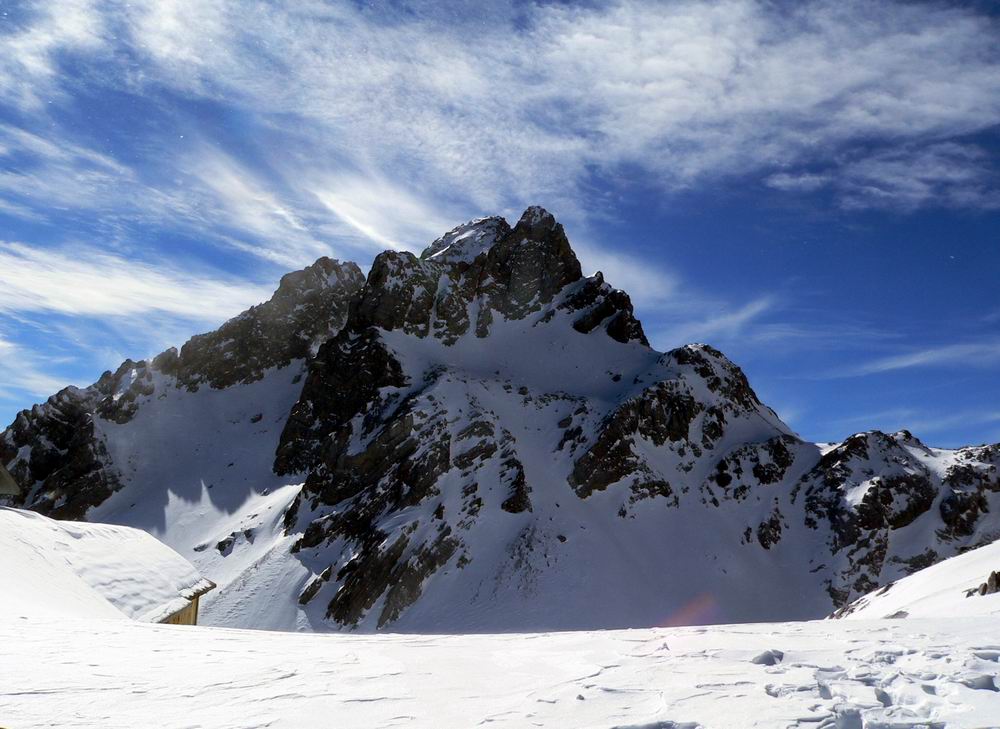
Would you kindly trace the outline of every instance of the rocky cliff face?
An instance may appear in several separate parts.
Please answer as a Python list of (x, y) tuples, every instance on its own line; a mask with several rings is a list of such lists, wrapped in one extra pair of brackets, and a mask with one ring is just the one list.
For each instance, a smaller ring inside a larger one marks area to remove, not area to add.
[[(285, 278), (272, 300), (148, 364), (128, 362), (87, 390), (68, 389), (19, 417), (0, 439), (0, 459), (21, 484), (27, 506), (60, 516), (96, 515), (134, 524), (137, 501), (164, 502), (159, 529), (221, 586), (207, 614), (229, 624), (278, 627), (443, 630), (592, 627), (816, 617), (908, 572), (1000, 536), (998, 446), (945, 451), (926, 447), (909, 434), (862, 433), (830, 447), (803, 442), (759, 400), (741, 370), (709, 345), (688, 345), (663, 354), (650, 348), (627, 295), (582, 270), (562, 227), (542, 208), (529, 208), (513, 227), (501, 218), (478, 219), (448, 232), (419, 255), (389, 251), (377, 257), (366, 280), (355, 266), (324, 260)], [(211, 431), (185, 441), (192, 465), (169, 464), (170, 481), (149, 466), (150, 452), (133, 444), (152, 428), (174, 446), (173, 413), (208, 413), (225, 413)], [(210, 501), (216, 517), (193, 516)]]

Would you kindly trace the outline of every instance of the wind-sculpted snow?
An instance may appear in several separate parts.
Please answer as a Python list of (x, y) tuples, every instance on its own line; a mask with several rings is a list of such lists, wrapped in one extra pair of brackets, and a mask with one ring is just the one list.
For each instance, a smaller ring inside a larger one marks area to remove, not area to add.
[(627, 294), (584, 272), (560, 223), (535, 206), (512, 227), (500, 217), (477, 219), (448, 232), (419, 256), (392, 250), (377, 256), (365, 281), (355, 266), (323, 260), (284, 279), (273, 300), (147, 364), (128, 362), (87, 390), (69, 389), (24, 414), (0, 438), (0, 459), (20, 483), (25, 505), (53, 515), (98, 518), (148, 528), (195, 562), (220, 587), (205, 603), (205, 620), (227, 625), (308, 629), (476, 631), (616, 627), (822, 617), (877, 587), (1000, 536), (1000, 446), (947, 450), (928, 448), (908, 433), (863, 433), (823, 446), (802, 441), (758, 398), (741, 369), (709, 345), (691, 344), (663, 353), (650, 348)]
[(485, 635), (314, 635), (147, 625), (123, 621), (26, 619), (0, 623), (0, 714), (5, 725), (26, 729), (54, 726), (120, 729), (148, 726), (215, 729), (339, 727), (521, 727), (738, 729), (786, 727), (836, 729), (995, 728), (1000, 711), (1000, 647), (993, 618), (894, 621), (835, 621), (572, 633)]

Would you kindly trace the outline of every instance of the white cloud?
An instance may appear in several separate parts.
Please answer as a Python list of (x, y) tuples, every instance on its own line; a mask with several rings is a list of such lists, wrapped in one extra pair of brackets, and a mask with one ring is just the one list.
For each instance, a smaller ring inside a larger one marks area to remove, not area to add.
[(277, 188), (281, 181), (255, 173), (232, 157), (206, 143), (199, 143), (185, 158), (185, 175), (192, 183), (164, 204), (164, 209), (181, 208), (187, 211), (187, 223), (203, 229), (230, 230), (243, 237), (225, 236), (223, 242), (289, 268), (298, 268), (332, 251), (330, 245), (318, 239), (302, 216)]
[[(748, 331), (751, 324), (755, 322), (762, 316), (775, 308), (776, 302), (774, 296), (763, 296), (752, 300), (734, 309), (730, 306), (718, 305), (713, 306), (714, 311), (704, 318), (691, 317), (674, 325), (659, 330), (655, 335), (655, 339), (666, 343), (665, 346), (672, 347), (691, 342), (722, 342), (737, 339), (751, 340), (754, 336)], [(707, 308), (703, 302), (699, 308)]]
[(1000, 190), (997, 186), (998, 176), (991, 166), (993, 162), (989, 154), (975, 146), (950, 143), (942, 143), (923, 148), (887, 151), (847, 165), (839, 184), (843, 205), (850, 208), (886, 207), (910, 210), (929, 205), (986, 209), (1000, 207)]
[[(1000, 122), (1000, 59), (995, 47), (996, 22), (973, 11), (935, 5), (811, 2), (788, 13), (752, 0), (717, 3), (614, 3), (582, 8), (547, 5), (532, 6), (525, 29), (515, 29), (511, 18), (480, 24), (417, 14), (379, 19), (349, 6), (177, 2), (137, 4), (129, 15), (133, 41), (153, 66), (149, 77), (193, 96), (208, 96), (258, 114), (293, 114), (296, 130), (327, 157), (342, 157), (384, 179), (395, 174), (406, 188), (466, 197), (470, 208), (497, 210), (537, 200), (566, 211), (586, 210), (584, 181), (592, 168), (613, 172), (634, 165), (668, 189), (780, 167), (769, 179), (776, 188), (817, 186), (825, 180), (793, 169), (820, 158), (831, 167), (823, 176), (841, 176), (841, 151), (856, 144), (917, 144), (986, 129)], [(855, 177), (883, 177), (881, 171), (855, 163)], [(962, 204), (977, 205), (983, 200), (970, 196)]]
[(25, 349), (10, 341), (0, 338), (0, 399), (13, 399), (19, 392), (41, 397), (50, 395), (65, 386), (65, 381), (46, 373), (46, 364), (43, 358), (31, 351)]
[(419, 253), (430, 242), (463, 221), (446, 215), (439, 209), (404, 188), (372, 175), (329, 173), (305, 185), (314, 197), (342, 223), (348, 226), (379, 251), (389, 248)]
[(103, 209), (130, 201), (135, 184), (133, 172), (110, 157), (64, 139), (48, 139), (13, 125), (0, 124), (0, 193), (7, 199), (3, 201), (5, 212), (22, 217), (44, 218), (48, 209)]
[[(22, 26), (0, 35), (0, 98), (26, 110), (33, 110), (42, 106), (47, 95), (58, 95), (61, 91), (58, 85), (59, 70), (57, 61), (60, 54), (93, 51), (103, 46), (102, 15), (90, 0), (61, 0), (57, 3), (37, 3), (28, 10), (29, 20)], [(13, 14), (4, 13), (4, 25), (13, 25)]]
[(769, 176), (765, 179), (765, 184), (773, 188), (784, 191), (811, 192), (830, 185), (833, 179), (830, 175), (804, 172), (795, 174), (785, 173), (776, 173)]
[(149, 313), (164, 313), (189, 320), (219, 322), (270, 296), (270, 289), (223, 277), (201, 276), (162, 265), (155, 265), (116, 256), (90, 247), (50, 250), (13, 243), (0, 242), (0, 312), (53, 312), (77, 316), (132, 317)]
[(844, 418), (833, 421), (832, 425), (853, 432), (858, 428), (866, 430), (877, 429), (887, 432), (894, 432), (904, 429), (908, 430), (918, 437), (924, 434), (935, 434), (1000, 422), (1000, 408), (963, 409), (959, 413), (951, 409), (944, 411), (938, 411), (909, 408), (893, 408), (891, 409)]
[[(105, 213), (91, 218), (116, 224), (175, 226), (291, 268), (336, 249), (415, 248), (462, 220), (481, 214), (514, 213), (528, 204), (545, 204), (581, 228), (618, 199), (588, 186), (595, 171), (613, 180), (651, 182), (667, 191), (709, 185), (729, 176), (761, 175), (769, 187), (786, 192), (833, 188), (847, 207), (886, 206), (907, 210), (926, 205), (997, 207), (988, 158), (969, 145), (947, 141), (1000, 123), (1000, 54), (994, 45), (998, 22), (971, 9), (910, 3), (808, 2), (787, 10), (756, 0), (666, 3), (626, 0), (579, 7), (543, 3), (515, 9), (491, 6), (487, 20), (425, 9), (371, 12), (350, 4), (152, 1), (106, 6), (74, 1), (36, 8), (15, 31), (0, 38), (0, 68), (7, 71), (0, 95), (40, 114), (50, 138), (9, 127), (0, 129), (0, 155), (8, 153), (0, 180), (3, 213), (37, 220), (51, 210)], [(71, 140), (72, 132), (44, 115), (41, 94), (58, 106), (89, 81), (156, 100), (163, 91), (211, 101), (238, 115), (255, 140), (256, 169), (226, 150), (234, 136), (196, 122), (198, 141), (182, 143), (162, 128), (137, 144), (147, 158), (123, 163)], [(86, 73), (59, 73), (65, 57), (75, 58)]]
[(619, 251), (613, 251), (576, 238), (571, 232), (572, 245), (580, 260), (585, 274), (590, 275), (597, 271), (601, 271), (606, 281), (611, 285), (628, 293), (634, 304), (641, 307), (657, 307), (680, 296), (681, 283), (678, 276), (672, 272), (633, 257)]
[(959, 364), (966, 366), (988, 366), (1000, 361), (1000, 341), (985, 341), (944, 345), (876, 359), (844, 372), (841, 376), (856, 376), (874, 374), (919, 367), (940, 366)]
[(989, 209), (1000, 208), (1000, 177), (989, 154), (975, 145), (945, 142), (924, 146), (912, 145), (897, 149), (882, 150), (841, 164), (837, 173), (777, 173), (764, 178), (767, 186), (784, 191), (809, 193), (823, 188), (832, 188), (845, 209), (885, 208), (909, 211), (926, 206)]

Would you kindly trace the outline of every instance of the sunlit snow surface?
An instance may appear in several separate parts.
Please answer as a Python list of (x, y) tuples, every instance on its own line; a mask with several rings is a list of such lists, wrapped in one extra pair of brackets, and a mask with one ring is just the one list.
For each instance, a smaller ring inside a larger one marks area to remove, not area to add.
[[(991, 572), (1000, 570), (1000, 540), (940, 562), (894, 582), (861, 598), (837, 613), (845, 619), (874, 619), (892, 616), (896, 618), (921, 618), (945, 615), (980, 616), (996, 615), (996, 633), (1000, 635), (1000, 593), (980, 595), (977, 588), (988, 579)], [(996, 722), (1000, 726), (1000, 716)]]
[(184, 558), (143, 531), (121, 526), (53, 520), (32, 512), (0, 507), (0, 620), (7, 621), (21, 615), (58, 617), (131, 618), (156, 623), (188, 605), (189, 600), (212, 586)]
[[(140, 624), (123, 621), (13, 619), (0, 622), (0, 725), (7, 727), (427, 727), (813, 727), (851, 729), (901, 727), (995, 727), (1000, 725), (1000, 694), (995, 689), (1000, 671), (1000, 631), (995, 617), (891, 621), (833, 621), (567, 633), (449, 636), (300, 634)], [(782, 659), (768, 666), (762, 654)]]

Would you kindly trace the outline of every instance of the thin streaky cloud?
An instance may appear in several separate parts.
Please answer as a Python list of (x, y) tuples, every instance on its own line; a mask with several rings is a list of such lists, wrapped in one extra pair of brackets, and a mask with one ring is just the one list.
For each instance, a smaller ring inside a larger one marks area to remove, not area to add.
[(270, 296), (270, 288), (224, 277), (201, 276), (160, 264), (156, 265), (114, 255), (86, 246), (64, 249), (47, 250), (18, 243), (0, 242), (0, 312), (51, 312), (79, 316), (123, 317), (152, 312), (168, 313), (181, 318), (200, 321), (221, 321)]
[[(115, 7), (73, 1), (58, 13), (39, 6), (22, 27), (2, 39), (16, 54), (4, 54), (19, 85), (49, 91), (55, 103), (71, 94), (78, 76), (59, 74), (59, 59), (69, 54), (107, 87), (156, 99), (166, 88), (171, 94), (218, 103), (273, 135), (267, 181), (221, 149), (229, 139), (205, 139), (185, 153), (161, 141), (147, 148), (159, 167), (156, 181), (138, 178), (133, 168), (79, 143), (28, 96), (11, 87), (6, 94), (28, 114), (40, 112), (59, 145), (28, 132), (8, 134), (7, 143), (34, 155), (35, 163), (0, 177), (8, 215), (45, 216), (48, 204), (80, 212), (105, 211), (113, 199), (115, 217), (142, 225), (172, 223), (187, 226), (209, 244), (230, 245), (269, 261), (297, 267), (337, 248), (414, 247), (417, 215), (446, 210), (448, 222), (541, 202), (580, 222), (602, 215), (603, 200), (588, 193), (586, 180), (597, 169), (613, 178), (622, 167), (636, 168), (667, 192), (713, 184), (720, 178), (764, 172), (769, 186), (787, 194), (828, 185), (848, 208), (997, 207), (989, 160), (972, 146), (948, 141), (1000, 123), (1000, 53), (994, 43), (998, 21), (973, 10), (934, 5), (811, 2), (790, 13), (753, 0), (730, 0), (718, 4), (615, 2), (577, 8), (537, 4), (524, 13), (492, 8), (489, 24), (450, 18), (426, 9), (377, 19), (350, 5), (171, 1)], [(125, 46), (122, 57), (107, 52)]]
[(919, 438), (923, 434), (934, 434), (948, 431), (965, 426), (980, 426), (1000, 422), (1000, 409), (995, 408), (975, 409), (964, 409), (959, 412), (934, 412), (912, 408), (895, 408), (888, 410), (869, 413), (833, 420), (830, 425), (853, 432), (853, 429), (860, 428), (864, 430), (880, 429), (886, 432), (895, 432), (905, 429), (910, 431)]
[(777, 299), (769, 294), (751, 300), (736, 308), (726, 307), (718, 308), (716, 312), (708, 317), (691, 319), (674, 325), (669, 325), (658, 330), (653, 337), (656, 342), (663, 342), (665, 346), (672, 347), (695, 341), (712, 343), (741, 339), (754, 336), (748, 331), (753, 323), (776, 307)]
[(49, 363), (43, 357), (12, 342), (0, 338), (0, 399), (8, 398), (13, 399), (18, 393), (41, 397), (47, 396), (59, 390), (66, 384), (65, 380), (47, 373)]
[(921, 367), (944, 366), (955, 364), (966, 366), (987, 366), (995, 364), (1000, 360), (1000, 339), (984, 342), (958, 343), (923, 349), (873, 360), (852, 369), (845, 370), (840, 376), (848, 377), (876, 374)]

